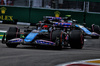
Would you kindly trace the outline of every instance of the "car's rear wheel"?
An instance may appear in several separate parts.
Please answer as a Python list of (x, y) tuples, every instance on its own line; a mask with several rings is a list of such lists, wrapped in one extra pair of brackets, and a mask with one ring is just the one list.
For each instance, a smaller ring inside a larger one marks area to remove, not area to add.
[[(6, 41), (7, 43), (9, 39), (10, 40), (14, 38), (20, 38), (20, 34), (19, 33), (17, 33), (21, 31), (16, 27), (10, 27), (7, 32), (6, 35)], [(12, 44), (6, 43), (7, 47), (13, 47), (13, 48), (17, 47), (18, 44)]]
[(56, 44), (55, 48), (58, 50), (61, 50), (62, 49), (62, 45), (61, 42), (62, 44), (61, 39), (61, 30), (56, 30), (52, 32), (52, 41), (56, 43)]
[(92, 31), (100, 34), (100, 26), (98, 25), (94, 25), (93, 23), (92, 27)]
[(61, 34), (61, 30), (55, 30), (51, 33), (50, 34), (50, 39), (53, 41), (55, 41), (56, 37), (60, 36)]
[(62, 46), (61, 42), (62, 44), (60, 37), (56, 37), (55, 43), (56, 43), (55, 49), (56, 48), (58, 50), (62, 50)]
[(72, 30), (70, 34), (70, 44), (71, 48), (80, 49), (82, 49), (84, 44), (84, 38), (82, 32), (79, 30)]

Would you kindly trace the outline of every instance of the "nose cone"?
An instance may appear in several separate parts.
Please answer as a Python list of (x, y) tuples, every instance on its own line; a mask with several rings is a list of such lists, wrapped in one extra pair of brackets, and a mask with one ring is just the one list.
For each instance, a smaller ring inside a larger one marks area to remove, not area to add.
[(34, 40), (34, 38), (39, 34), (37, 33), (32, 33), (28, 34), (24, 40), (26, 42), (32, 42), (30, 41)]

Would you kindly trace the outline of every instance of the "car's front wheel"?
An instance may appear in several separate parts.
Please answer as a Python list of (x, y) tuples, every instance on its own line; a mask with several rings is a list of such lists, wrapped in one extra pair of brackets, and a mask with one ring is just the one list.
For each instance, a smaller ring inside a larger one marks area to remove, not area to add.
[(8, 43), (9, 40), (16, 38), (20, 38), (20, 33), (19, 35), (20, 30), (16, 27), (10, 27), (6, 34), (6, 43), (7, 47), (12, 47), (13, 48), (17, 47), (18, 44), (16, 44)]

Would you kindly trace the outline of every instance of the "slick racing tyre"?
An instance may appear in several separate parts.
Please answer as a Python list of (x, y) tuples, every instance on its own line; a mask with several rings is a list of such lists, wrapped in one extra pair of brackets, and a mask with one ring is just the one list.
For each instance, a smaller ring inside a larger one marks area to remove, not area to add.
[(62, 43), (61, 45), (62, 41), (61, 43), (61, 36), (60, 38), (61, 34), (61, 30), (56, 30), (52, 32), (52, 41), (56, 43), (55, 49), (60, 50), (62, 49)]
[(100, 26), (98, 25), (94, 25), (93, 23), (92, 27), (92, 31), (100, 34)]
[(70, 40), (69, 38), (71, 48), (80, 49), (82, 49), (84, 44), (84, 38), (82, 32), (79, 30), (72, 30), (70, 34)]
[[(6, 42), (8, 42), (8, 40), (15, 38), (20, 38), (20, 34), (17, 33), (21, 31), (16, 27), (10, 27), (7, 32), (6, 35)], [(9, 47), (13, 47), (14, 48), (19, 44), (10, 44), (6, 43), (6, 45)]]
[(61, 30), (54, 30), (51, 34), (51, 40), (54, 41), (55, 41), (56, 37), (60, 36), (61, 34)]
[(61, 39), (58, 35), (58, 38), (57, 36), (55, 42), (56, 44), (55, 49), (60, 50), (62, 50), (62, 46), (61, 42), (62, 44)]

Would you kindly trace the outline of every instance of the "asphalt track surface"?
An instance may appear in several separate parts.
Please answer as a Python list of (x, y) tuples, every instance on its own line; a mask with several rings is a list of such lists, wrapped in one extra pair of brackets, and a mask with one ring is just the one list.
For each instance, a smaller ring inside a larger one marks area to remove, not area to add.
[[(93, 59), (100, 59), (100, 38), (98, 39), (91, 39), (91, 37), (85, 37), (85, 43), (83, 49), (77, 49), (65, 48), (61, 50), (56, 50), (51, 48), (53, 47), (46, 47), (36, 48), (31, 46), (27, 46), (26, 44), (26, 46), (20, 45), (16, 48), (9, 48), (4, 44), (0, 43), (0, 66), (53, 66), (64, 63), (73, 62), (82, 60)], [(10, 25), (4, 24), (0, 24), (0, 30), (6, 30), (11, 26), (17, 26), (15, 25)], [(25, 26), (18, 26), (23, 32), (23, 27)]]

